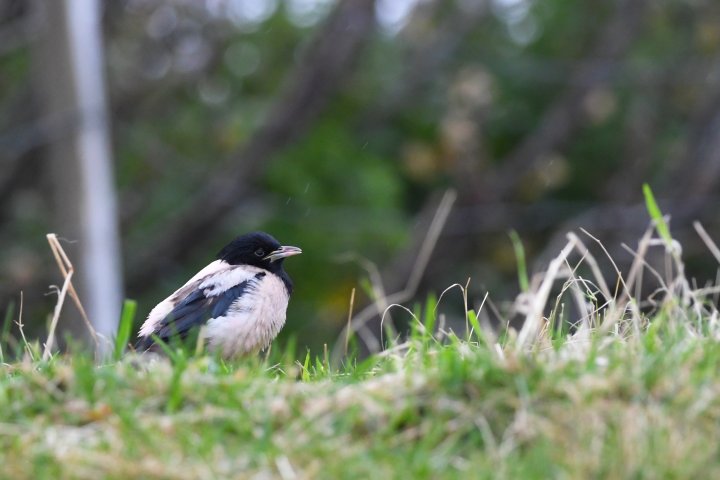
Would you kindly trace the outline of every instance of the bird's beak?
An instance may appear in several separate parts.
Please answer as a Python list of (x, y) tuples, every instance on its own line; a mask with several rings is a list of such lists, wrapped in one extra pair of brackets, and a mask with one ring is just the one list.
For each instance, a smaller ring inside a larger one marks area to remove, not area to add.
[(263, 259), (269, 260), (272, 262), (283, 258), (295, 255), (301, 254), (303, 252), (300, 248), (292, 246), (282, 246), (268, 255)]

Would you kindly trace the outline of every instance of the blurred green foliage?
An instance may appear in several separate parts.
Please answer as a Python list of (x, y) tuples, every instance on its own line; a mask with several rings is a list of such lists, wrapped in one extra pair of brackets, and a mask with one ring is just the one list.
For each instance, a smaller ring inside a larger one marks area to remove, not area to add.
[[(720, 7), (710, 0), (646, 2), (574, 0), (516, 0), (470, 1), (434, 0), (416, 3), (406, 16), (396, 15), (401, 2), (377, 1), (378, 26), (340, 86), (291, 144), (263, 161), (264, 174), (246, 182), (260, 193), (237, 207), (210, 238), (177, 240), (202, 244), (148, 289), (138, 290), (128, 277), (127, 295), (138, 299), (138, 318), (198, 269), (232, 236), (254, 229), (265, 229), (285, 243), (301, 245), (305, 254), (286, 263), (297, 285), (284, 335), (299, 335), (299, 344), (322, 348), (345, 322), (350, 292), (366, 275), (357, 262), (347, 262), (342, 255), (351, 252), (386, 268), (410, 244), (417, 214), (436, 191), (455, 186), (460, 192), (459, 212), (437, 253), (421, 289), (438, 291), (473, 276), (476, 295), (486, 288), (516, 288), (516, 263), (507, 232), (516, 228), (527, 250), (529, 267), (558, 229), (589, 205), (642, 201), (641, 182), (650, 181), (659, 198), (674, 196), (679, 168), (707, 124), (703, 115), (718, 88), (713, 68), (720, 50)], [(237, 153), (255, 134), (304, 60), (304, 55), (337, 2), (234, 0), (212, 2), (130, 0), (107, 4), (104, 24), (115, 159), (125, 260), (147, 249), (195, 200), (194, 193), (219, 170), (238, 162)], [(44, 232), (63, 229), (52, 223), (51, 181), (41, 168), (19, 175), (12, 185), (16, 189), (3, 212), (6, 220), (0, 233), (2, 276), (8, 280), (2, 294), (8, 297), (27, 289), (36, 307), (27, 314), (40, 324), (53, 301), (38, 294), (55, 274), (44, 246)], [(32, 83), (32, 47), (0, 50), (0, 154), (8, 163), (42, 157), (37, 145), (16, 151), (12, 148), (41, 115), (18, 101)], [(548, 112), (566, 97), (570, 104), (567, 136), (540, 153), (536, 167), (512, 171), (513, 192), (488, 197), (496, 171), (542, 124)], [(609, 36), (605, 31), (632, 15), (639, 20)], [(626, 48), (606, 53), (621, 36), (628, 36)], [(577, 75), (578, 69), (598, 64), (587, 78)], [(495, 204), (499, 212), (520, 212), (492, 220)]]

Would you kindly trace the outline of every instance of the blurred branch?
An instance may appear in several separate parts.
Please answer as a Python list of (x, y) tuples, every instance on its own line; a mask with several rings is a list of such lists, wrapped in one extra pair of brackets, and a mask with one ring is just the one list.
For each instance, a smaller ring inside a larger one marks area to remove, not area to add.
[(35, 9), (30, 8), (31, 2), (20, 0), (6, 0), (0, 3), (0, 55), (4, 55), (27, 45), (37, 37), (42, 20)]
[[(678, 186), (678, 197), (691, 198), (693, 202), (697, 201), (695, 197), (709, 195), (717, 185), (720, 178), (720, 82), (709, 83), (700, 96), (697, 103), (698, 107), (690, 125), (689, 132), (686, 136), (686, 151), (683, 161), (679, 163), (672, 173), (673, 184)], [(714, 79), (720, 72), (720, 58), (714, 60)]]
[(537, 128), (523, 139), (521, 143), (508, 155), (504, 158), (483, 189), (479, 189), (481, 195), (499, 199), (515, 191), (518, 185), (518, 174), (536, 169), (539, 165), (544, 155), (563, 146), (577, 131), (585, 125), (587, 118), (583, 105), (586, 96), (593, 90), (606, 84), (608, 80), (608, 73), (616, 62), (625, 54), (641, 31), (640, 27), (648, 4), (648, 0), (618, 0), (615, 12), (602, 30), (589, 57), (595, 59), (590, 63), (582, 63), (568, 81), (568, 88), (544, 113)]
[[(4, 219), (12, 205), (11, 198), (18, 189), (26, 188), (28, 184), (36, 184), (39, 159), (27, 154), (33, 145), (43, 143), (38, 139), (39, 133), (34, 130), (30, 133), (30, 128), (16, 130), (3, 124), (0, 128), (0, 160), (4, 168), (0, 171), (0, 221)], [(0, 121), (7, 119), (9, 125), (23, 123), (35, 114), (37, 109), (29, 88), (22, 88), (6, 101), (0, 113)]]
[[(649, 219), (644, 202), (630, 203), (608, 202), (544, 201), (530, 204), (499, 202), (456, 206), (451, 214), (443, 235), (451, 238), (472, 237), (482, 234), (502, 233), (512, 228), (521, 233), (531, 233), (555, 231), (563, 238), (567, 231), (582, 226), (591, 231), (595, 230), (612, 232), (617, 231), (629, 232), (628, 235), (637, 237), (637, 233), (644, 231), (647, 226)], [(700, 197), (698, 202), (699, 208), (682, 199), (667, 198), (662, 200), (662, 208), (664, 213), (671, 216), (673, 227), (684, 227), (690, 225), (693, 220), (698, 219), (706, 225), (714, 227), (720, 226), (720, 221), (716, 214), (720, 201), (720, 197), (713, 195)]]
[(450, 63), (457, 60), (456, 55), (467, 37), (487, 13), (488, 9), (476, 9), (471, 13), (460, 9), (456, 3), (440, 0), (422, 8), (417, 7), (414, 13), (413, 21), (418, 23), (429, 22), (429, 18), (438, 14), (438, 10), (451, 8), (452, 12), (444, 16), (441, 22), (432, 28), (425, 27), (422, 32), (414, 32), (414, 36), (423, 39), (414, 43), (403, 62), (403, 69), (399, 78), (394, 81), (389, 92), (379, 96), (378, 100), (360, 122), (366, 128), (381, 128), (390, 116), (404, 110), (417, 101), (418, 95), (422, 95), (425, 88), (438, 78), (439, 72)]
[(660, 125), (660, 116), (658, 112), (658, 104), (662, 94), (667, 93), (665, 88), (650, 88), (650, 95), (639, 95), (631, 101), (626, 118), (624, 133), (623, 163), (602, 187), (602, 193), (605, 198), (616, 201), (628, 201), (637, 200), (641, 195), (640, 185), (648, 179), (648, 172), (654, 160), (654, 148), (658, 129)]
[(307, 50), (270, 111), (265, 122), (236, 156), (229, 166), (209, 180), (193, 200), (193, 204), (164, 228), (162, 236), (137, 256), (130, 269), (130, 282), (133, 288), (142, 289), (161, 276), (163, 269), (199, 246), (204, 239), (211, 238), (210, 233), (220, 227), (224, 216), (250, 195), (252, 184), (264, 170), (270, 158), (298, 138), (317, 118), (331, 97), (337, 93), (370, 36), (374, 26), (374, 0), (344, 0), (338, 4)]

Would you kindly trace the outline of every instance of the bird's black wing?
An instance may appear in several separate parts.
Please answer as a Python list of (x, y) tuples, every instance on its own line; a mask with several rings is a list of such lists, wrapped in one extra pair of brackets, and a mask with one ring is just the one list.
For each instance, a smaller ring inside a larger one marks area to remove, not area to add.
[[(152, 334), (165, 342), (171, 342), (175, 339), (184, 340), (193, 329), (201, 327), (210, 319), (222, 316), (227, 312), (232, 303), (249, 290), (253, 281), (265, 275), (260, 273), (255, 276), (221, 292), (214, 294), (206, 294), (206, 292), (213, 292), (212, 288), (194, 288), (181, 300), (175, 306), (172, 311), (161, 320)], [(151, 334), (140, 340), (136, 348), (141, 351), (149, 348), (155, 343)]]

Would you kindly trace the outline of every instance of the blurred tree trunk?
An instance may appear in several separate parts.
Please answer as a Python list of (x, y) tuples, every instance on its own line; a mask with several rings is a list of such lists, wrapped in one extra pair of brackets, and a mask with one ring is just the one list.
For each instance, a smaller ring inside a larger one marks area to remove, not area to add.
[[(64, 246), (74, 264), (76, 273), (74, 279), (82, 302), (97, 333), (109, 338), (115, 333), (122, 298), (118, 231), (105, 95), (100, 3), (96, 0), (36, 0), (33, 5), (44, 23), (33, 54), (37, 88), (40, 94), (47, 145), (47, 152), (54, 191), (56, 231), (59, 237), (77, 241)], [(67, 309), (60, 323), (60, 338), (69, 333), (73, 338), (88, 341), (88, 331), (71, 302), (66, 302)]]
[(269, 111), (263, 125), (258, 128), (225, 168), (217, 171), (203, 183), (193, 197), (191, 206), (166, 225), (162, 233), (146, 248), (136, 254), (133, 262), (129, 264), (129, 284), (138, 289), (144, 289), (157, 282), (162, 273), (174, 262), (182, 258), (208, 238), (222, 225), (225, 216), (250, 196), (252, 182), (262, 175), (273, 156), (299, 138), (320, 116), (330, 101), (342, 88), (347, 79), (352, 75), (361, 53), (372, 37), (375, 26), (375, 0), (343, 0), (338, 2), (324, 24), (317, 32), (293, 70), (287, 76), (286, 82)]

